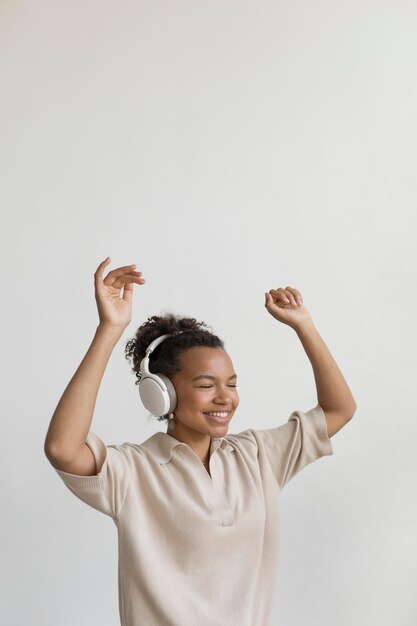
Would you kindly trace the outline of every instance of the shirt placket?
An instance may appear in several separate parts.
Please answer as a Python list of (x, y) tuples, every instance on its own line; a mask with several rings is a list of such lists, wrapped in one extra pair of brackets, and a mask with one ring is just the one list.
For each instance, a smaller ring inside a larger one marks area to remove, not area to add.
[(222, 526), (229, 526), (233, 525), (234, 521), (233, 513), (227, 493), (224, 477), (223, 465), (219, 456), (219, 452), (217, 451), (210, 456), (210, 469), (213, 491), (213, 504), (217, 519), (218, 524)]

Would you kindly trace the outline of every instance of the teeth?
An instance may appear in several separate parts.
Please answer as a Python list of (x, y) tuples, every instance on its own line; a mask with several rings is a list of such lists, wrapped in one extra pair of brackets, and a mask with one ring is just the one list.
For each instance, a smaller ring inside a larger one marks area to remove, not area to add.
[(228, 413), (226, 412), (216, 412), (214, 413), (205, 413), (208, 415), (223, 418), (227, 417)]

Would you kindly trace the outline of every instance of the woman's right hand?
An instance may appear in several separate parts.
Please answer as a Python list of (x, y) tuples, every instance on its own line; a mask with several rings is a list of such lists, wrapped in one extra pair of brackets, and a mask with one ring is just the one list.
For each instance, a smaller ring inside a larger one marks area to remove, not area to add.
[[(105, 268), (110, 262), (112, 258), (108, 257), (98, 267), (94, 275), (95, 293), (99, 316), (101, 326), (106, 326), (118, 329), (123, 331), (131, 321), (132, 305), (133, 283), (142, 284), (147, 281), (141, 276), (142, 272), (135, 271), (136, 265), (124, 266), (111, 270), (103, 280), (102, 276)], [(119, 295), (124, 287), (123, 296)]]

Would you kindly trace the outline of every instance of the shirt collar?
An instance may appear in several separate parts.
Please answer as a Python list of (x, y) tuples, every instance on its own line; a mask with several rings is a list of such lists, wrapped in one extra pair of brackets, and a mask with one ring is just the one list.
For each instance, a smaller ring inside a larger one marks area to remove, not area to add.
[[(180, 441), (165, 432), (159, 431), (152, 436), (142, 444), (146, 448), (151, 451), (153, 455), (157, 457), (160, 463), (166, 463), (171, 459), (174, 448), (178, 446), (188, 446), (188, 444)], [(221, 447), (227, 455), (234, 450), (234, 446), (224, 437), (222, 438), (211, 438), (210, 456), (212, 454), (220, 447)]]

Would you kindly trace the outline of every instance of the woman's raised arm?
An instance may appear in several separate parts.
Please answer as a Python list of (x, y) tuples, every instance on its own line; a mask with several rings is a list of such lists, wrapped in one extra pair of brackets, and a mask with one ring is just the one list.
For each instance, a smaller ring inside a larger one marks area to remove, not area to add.
[[(50, 422), (45, 440), (44, 451), (47, 457), (54, 466), (68, 467), (76, 459), (85, 456), (86, 438), (90, 429), (99, 388), (106, 367), (113, 350), (131, 319), (133, 283), (142, 284), (146, 281), (141, 277), (142, 272), (134, 271), (135, 265), (121, 267), (109, 272), (104, 281), (102, 275), (105, 267), (110, 261), (109, 257), (99, 265), (94, 275), (96, 298), (100, 321), (91, 344), (88, 350), (60, 399)], [(123, 297), (119, 296), (123, 287)]]

